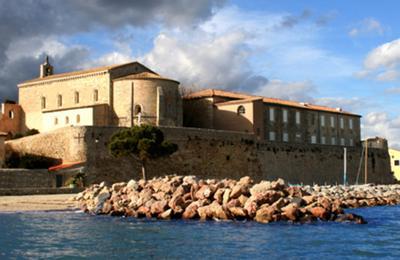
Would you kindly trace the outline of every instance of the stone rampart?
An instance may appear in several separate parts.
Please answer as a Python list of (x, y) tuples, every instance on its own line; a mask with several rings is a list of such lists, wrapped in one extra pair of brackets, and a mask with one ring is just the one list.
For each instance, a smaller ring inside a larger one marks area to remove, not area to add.
[[(149, 162), (147, 172), (149, 178), (167, 174), (190, 175), (196, 175), (202, 178), (229, 178), (238, 179), (243, 176), (248, 175), (257, 180), (271, 180), (281, 177), (293, 184), (326, 184), (343, 183), (343, 147), (337, 146), (311, 145), (271, 142), (260, 142), (254, 135), (245, 133), (191, 128), (167, 127), (162, 127), (166, 139), (179, 145), (179, 151), (168, 158), (159, 159)], [(30, 147), (35, 145), (27, 140), (15, 141), (6, 147), (12, 149), (18, 148), (18, 151), (28, 150), (32, 153), (37, 153), (48, 156), (54, 154), (65, 161), (77, 160), (86, 160), (87, 184), (105, 181), (111, 183), (141, 177), (140, 164), (133, 158), (115, 158), (110, 155), (107, 146), (111, 135), (121, 128), (115, 127), (73, 127), (61, 129), (47, 134), (33, 137), (37, 148)], [(390, 165), (388, 151), (383, 149), (374, 149), (370, 148), (368, 154), (368, 182), (381, 183), (393, 183), (393, 177), (390, 172)], [(361, 147), (347, 147), (347, 178), (350, 184), (354, 184), (356, 179), (361, 157)], [(359, 176), (359, 182), (364, 183), (363, 164)], [(49, 143), (49, 138), (53, 138)], [(63, 149), (59, 147), (68, 147)]]
[(49, 132), (26, 137), (14, 140), (6, 141), (6, 154), (12, 151), (23, 154), (31, 154), (49, 157), (63, 160), (63, 162), (71, 162), (86, 161), (86, 154), (84, 138), (84, 134), (86, 130), (86, 127), (65, 127)]
[(30, 170), (24, 169), (0, 169), (0, 189), (13, 189), (36, 188), (51, 188), (56, 187), (56, 180), (54, 174), (45, 169)]

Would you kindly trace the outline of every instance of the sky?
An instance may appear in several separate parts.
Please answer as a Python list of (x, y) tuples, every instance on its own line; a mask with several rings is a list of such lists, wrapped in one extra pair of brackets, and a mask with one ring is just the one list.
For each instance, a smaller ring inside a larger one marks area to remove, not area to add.
[(218, 88), (341, 108), (362, 115), (362, 137), (383, 137), (388, 139), (389, 146), (400, 149), (400, 53), (399, 1), (393, 0), (370, 1), (354, 0), (319, 1), (311, 0), (250, 0), (246, 1), (226, 0), (145, 0), (141, 1), (129, 0), (68, 0), (0, 0), (0, 100), (11, 99), (17, 100), (17, 83), (39, 76), (39, 65), (47, 54), (58, 73), (137, 60), (164, 76), (179, 80), (182, 86), (192, 89)]

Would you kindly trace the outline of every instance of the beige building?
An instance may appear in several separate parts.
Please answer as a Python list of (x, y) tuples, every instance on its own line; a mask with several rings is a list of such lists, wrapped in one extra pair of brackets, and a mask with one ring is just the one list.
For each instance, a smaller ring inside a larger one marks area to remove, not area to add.
[(187, 95), (184, 99), (184, 126), (239, 131), (253, 133), (263, 140), (275, 142), (285, 142), (348, 146), (360, 146), (360, 116), (352, 113), (346, 112), (339, 108), (332, 108), (305, 103), (296, 102), (232, 92), (213, 89), (208, 89)]
[(400, 181), (400, 150), (393, 149), (389, 149), (389, 152), (391, 164), (391, 168), (392, 172), (397, 180)]
[(53, 69), (47, 58), (45, 63), (40, 66), (40, 77), (18, 84), (19, 94), (19, 104), (23, 110), (22, 117), (23, 124), (22, 131), (33, 128), (43, 132), (66, 126), (92, 125), (101, 126), (132, 126), (141, 123), (169, 126), (182, 126), (182, 105), (179, 90), (179, 82), (163, 77), (137, 62), (113, 66), (108, 66), (73, 72), (58, 74), (53, 74)]

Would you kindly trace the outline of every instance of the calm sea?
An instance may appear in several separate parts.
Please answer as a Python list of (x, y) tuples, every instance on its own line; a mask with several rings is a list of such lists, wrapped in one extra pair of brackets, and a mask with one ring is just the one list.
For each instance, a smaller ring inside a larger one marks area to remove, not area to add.
[(278, 223), (265, 225), (252, 222), (226, 222), (170, 221), (142, 220), (102, 216), (89, 216), (82, 213), (64, 212), (48, 212), (0, 214), (0, 259), (17, 258), (86, 258), (107, 259), (146, 258), (163, 259), (167, 258), (194, 259), (204, 258), (223, 259), (239, 258), (276, 259), (334, 259), (375, 258), (400, 259), (400, 206), (394, 207), (380, 207), (351, 210), (362, 215), (370, 222), (366, 225), (335, 223), (294, 224)]

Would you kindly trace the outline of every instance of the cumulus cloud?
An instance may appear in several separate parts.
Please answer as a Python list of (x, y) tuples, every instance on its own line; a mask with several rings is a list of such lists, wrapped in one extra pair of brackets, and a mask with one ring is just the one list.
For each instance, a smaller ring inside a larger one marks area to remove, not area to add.
[(390, 147), (400, 148), (400, 117), (390, 118), (388, 114), (384, 112), (371, 112), (366, 115), (362, 120), (362, 132), (364, 137), (373, 137), (377, 136), (382, 137), (387, 139)]
[(273, 79), (263, 86), (256, 93), (263, 96), (279, 98), (294, 101), (303, 102), (314, 103), (313, 95), (317, 94), (317, 89), (315, 85), (310, 81), (300, 82), (287, 82), (277, 79)]
[(252, 76), (248, 59), (250, 52), (243, 43), (247, 35), (240, 31), (234, 31), (216, 36), (199, 30), (189, 34), (183, 40), (181, 36), (162, 33), (155, 38), (154, 45), (154, 49), (139, 59), (144, 63), (162, 74), (179, 79), (183, 85), (196, 86), (200, 88), (220, 88), (231, 89), (240, 87), (248, 78)]
[(356, 76), (363, 77), (373, 77), (378, 80), (385, 81), (390, 81), (397, 80), (400, 75), (400, 39), (396, 39), (396, 40), (383, 44), (377, 47), (370, 52), (367, 56), (364, 61), (364, 67), (361, 71), (356, 74)]
[(366, 107), (369, 103), (368, 101), (359, 97), (352, 97), (348, 98), (340, 97), (324, 97), (320, 98), (316, 98), (315, 101), (317, 104), (330, 107), (337, 107), (341, 108), (346, 111), (350, 111), (351, 112), (356, 113)]
[[(201, 1), (179, 0), (175, 1), (161, 0), (135, 1), (122, 0), (118, 1), (96, 0), (81, 1), (77, 0), (64, 1), (60, 0), (48, 1), (44, 0), (30, 1), (14, 0), (16, 1), (2, 1), (0, 8), (0, 34), (3, 38), (0, 42), (0, 98), (16, 98), (16, 84), (23, 80), (36, 77), (38, 66), (42, 61), (44, 53), (51, 55), (57, 61), (56, 71), (73, 70), (94, 64), (89, 62), (89, 52), (86, 47), (61, 43), (60, 38), (91, 31), (100, 28), (119, 29), (125, 26), (140, 27), (157, 24), (173, 28), (181, 28), (192, 27), (212, 16), (215, 11), (224, 4), (225, 0), (209, 0)], [(95, 58), (96, 63), (103, 64), (126, 61), (127, 54), (118, 50), (112, 53), (105, 54), (101, 57)]]
[(277, 26), (277, 28), (291, 28), (295, 26), (301, 22), (310, 18), (312, 14), (310, 10), (303, 10), (303, 12), (299, 15), (294, 15), (292, 14), (283, 16), (281, 21)]
[(381, 23), (377, 20), (373, 18), (367, 18), (357, 23), (349, 32), (349, 36), (354, 37), (361, 36), (359, 35), (376, 34), (383, 35), (385, 31), (385, 30)]
[(400, 87), (391, 87), (393, 88), (389, 88), (385, 89), (385, 93), (390, 94), (400, 94)]

